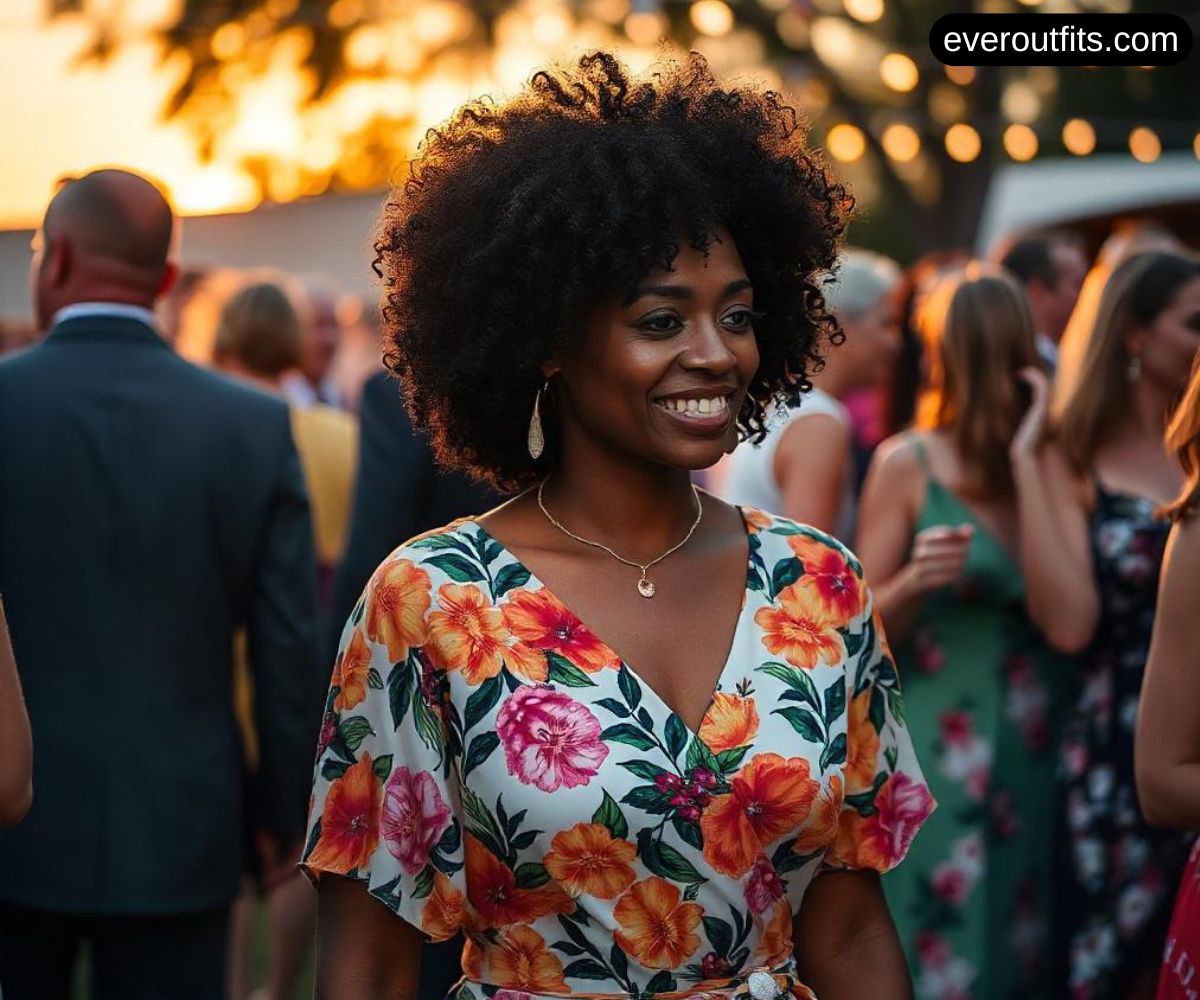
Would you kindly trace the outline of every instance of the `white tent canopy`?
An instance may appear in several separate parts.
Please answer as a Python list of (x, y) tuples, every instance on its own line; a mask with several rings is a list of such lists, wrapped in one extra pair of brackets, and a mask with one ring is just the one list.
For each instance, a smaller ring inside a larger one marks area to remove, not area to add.
[(1146, 165), (1124, 154), (1040, 160), (1028, 164), (1004, 166), (993, 175), (984, 207), (975, 248), (984, 256), (1005, 236), (1028, 229), (1051, 226), (1091, 217), (1188, 202), (1200, 203), (1200, 163), (1192, 152), (1171, 152)]

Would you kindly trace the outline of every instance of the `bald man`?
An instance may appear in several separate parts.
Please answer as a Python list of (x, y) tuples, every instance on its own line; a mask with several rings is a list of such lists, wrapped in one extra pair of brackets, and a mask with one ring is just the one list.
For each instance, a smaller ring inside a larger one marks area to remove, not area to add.
[[(0, 835), (0, 991), (7, 1000), (67, 1000), (81, 946), (88, 944), (93, 997), (218, 999), (223, 991), (227, 913), (243, 870), (243, 800), (254, 801), (262, 841), (279, 865), (292, 861), (302, 834), (327, 671), (317, 657), (314, 548), (307, 499), (285, 403), (196, 367), (175, 356), (158, 334), (152, 306), (173, 281), (171, 210), (153, 183), (125, 171), (105, 170), (68, 182), (53, 198), (36, 241), (30, 281), (38, 318), (51, 332), (39, 346), (0, 361), (0, 583), (34, 736), (34, 802), (24, 822)], [(242, 787), (239, 739), (233, 712), (233, 636), (240, 626), (247, 630), (255, 679), (263, 780), (250, 797)]]

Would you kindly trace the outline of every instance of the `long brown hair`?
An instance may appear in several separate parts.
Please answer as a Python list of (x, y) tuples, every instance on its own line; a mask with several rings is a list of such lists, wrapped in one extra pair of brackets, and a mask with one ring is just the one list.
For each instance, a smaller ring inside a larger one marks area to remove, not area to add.
[(1178, 253), (1158, 251), (1140, 254), (1125, 260), (1114, 269), (1101, 293), (1095, 317), (1080, 353), (1077, 367), (1060, 366), (1053, 407), (1058, 440), (1070, 465), (1081, 475), (1089, 470), (1099, 449), (1111, 438), (1128, 412), (1130, 354), (1125, 340), (1130, 329), (1136, 325), (1149, 326), (1171, 303), (1180, 288), (1200, 275), (1200, 262)]
[(1200, 353), (1193, 364), (1189, 384), (1168, 425), (1165, 438), (1166, 448), (1177, 455), (1186, 476), (1185, 484), (1176, 498), (1163, 509), (1162, 513), (1173, 521), (1180, 521), (1194, 513), (1200, 502)]
[(919, 403), (915, 426), (926, 430), (947, 429), (968, 471), (967, 494), (982, 499), (1011, 495), (1014, 489), (1008, 447), (1028, 405), (1028, 394), (1017, 373), (1023, 368), (1040, 365), (1030, 308), (1024, 293), (1016, 281), (996, 266), (974, 263), (940, 281), (922, 308), (918, 321), (930, 362), (929, 384)]

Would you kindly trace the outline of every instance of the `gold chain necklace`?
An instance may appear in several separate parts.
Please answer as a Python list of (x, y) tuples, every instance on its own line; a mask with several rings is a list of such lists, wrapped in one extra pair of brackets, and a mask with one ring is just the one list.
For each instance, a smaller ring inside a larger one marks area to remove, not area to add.
[(681, 548), (691, 539), (702, 519), (703, 507), (697, 487), (693, 483), (692, 488), (696, 500), (697, 512), (695, 520), (683, 539), (661, 555), (645, 564), (625, 558), (604, 544), (584, 538), (570, 531), (550, 514), (544, 503), (543, 492), (546, 480), (543, 480), (537, 491), (538, 506), (551, 524), (569, 537), (583, 544), (602, 550), (623, 564), (639, 569), (641, 574), (637, 588), (641, 596), (648, 599), (654, 597), (656, 590), (655, 584), (646, 577), (649, 569)]

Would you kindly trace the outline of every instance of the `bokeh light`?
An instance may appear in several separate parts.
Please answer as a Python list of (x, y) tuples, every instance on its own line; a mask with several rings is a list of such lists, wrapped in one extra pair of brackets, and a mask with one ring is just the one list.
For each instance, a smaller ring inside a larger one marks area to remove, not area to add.
[(1136, 160), (1143, 163), (1152, 163), (1158, 159), (1162, 151), (1161, 140), (1152, 128), (1141, 126), (1132, 130), (1129, 136), (1129, 146), (1131, 153)]
[(891, 52), (884, 57), (880, 64), (880, 77), (888, 88), (897, 92), (906, 93), (914, 89), (919, 81), (919, 72), (916, 64), (911, 57), (899, 52)]
[(960, 122), (953, 125), (947, 130), (945, 137), (945, 147), (948, 155), (954, 160), (961, 163), (967, 163), (976, 159), (980, 154), (982, 147), (981, 138), (977, 130), (968, 124)]
[(690, 9), (690, 19), (692, 24), (701, 34), (716, 37), (728, 34), (734, 26), (734, 15), (732, 10), (724, 0), (695, 0)]
[(847, 14), (856, 20), (865, 23), (873, 23), (879, 21), (883, 16), (885, 8), (883, 0), (845, 0), (844, 5)]
[(1062, 132), (1062, 140), (1065, 147), (1071, 154), (1078, 156), (1086, 156), (1094, 151), (1096, 144), (1096, 136), (1093, 127), (1083, 119), (1076, 118), (1068, 121), (1064, 124)]
[(881, 138), (881, 143), (886, 153), (891, 159), (900, 163), (907, 163), (915, 159), (919, 153), (921, 147), (920, 138), (916, 130), (909, 125), (902, 123), (895, 123), (888, 126), (883, 132)]
[(855, 162), (862, 158), (866, 150), (866, 141), (865, 136), (861, 129), (854, 125), (846, 123), (840, 123), (832, 127), (829, 131), (826, 138), (826, 147), (830, 155), (839, 161), (849, 163)]
[(1019, 162), (1025, 162), (1033, 159), (1037, 155), (1039, 143), (1036, 134), (1032, 128), (1024, 124), (1012, 124), (1005, 129), (1003, 136), (1003, 144), (1006, 151), (1011, 158)]

